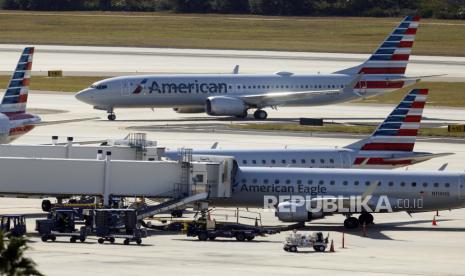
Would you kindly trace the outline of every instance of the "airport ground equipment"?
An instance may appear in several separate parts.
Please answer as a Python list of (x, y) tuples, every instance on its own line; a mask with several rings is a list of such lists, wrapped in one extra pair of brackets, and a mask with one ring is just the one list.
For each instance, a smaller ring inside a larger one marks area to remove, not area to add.
[(97, 237), (99, 237), (98, 241), (101, 245), (106, 241), (114, 243), (116, 239), (124, 239), (124, 244), (127, 245), (131, 242), (135, 242), (138, 244), (142, 244), (142, 238), (148, 237), (145, 229), (141, 229), (140, 225), (137, 221), (137, 214), (135, 209), (98, 209), (93, 212), (95, 212), (95, 229)]
[(239, 223), (219, 222), (212, 220), (201, 218), (186, 224), (186, 232), (187, 236), (193, 237), (197, 237), (201, 241), (214, 240), (219, 237), (224, 238), (234, 238), (238, 241), (249, 241), (253, 240), (256, 236), (263, 236), (267, 234), (275, 234), (280, 231), (274, 229), (270, 229), (258, 226), (253, 226)]
[(26, 220), (24, 215), (12, 214), (10, 215), (1, 215), (0, 218), (0, 229), (8, 238), (13, 237), (20, 237), (25, 235), (27, 231), (26, 224)]
[(308, 235), (296, 233), (298, 231), (294, 231), (293, 233), (287, 236), (284, 245), (283, 249), (288, 252), (297, 252), (299, 248), (309, 248), (313, 247), (314, 250), (318, 252), (324, 252), (328, 244), (328, 237), (324, 238), (322, 232), (316, 232)]
[(49, 215), (47, 219), (42, 219), (36, 220), (36, 229), (39, 233), (43, 242), (50, 240), (55, 241), (57, 237), (69, 237), (71, 243), (78, 241), (83, 242), (87, 239), (86, 238), (89, 231), (88, 227), (82, 226), (77, 230), (75, 222), (77, 216), (75, 215), (77, 214), (75, 210), (63, 209), (54, 209)]

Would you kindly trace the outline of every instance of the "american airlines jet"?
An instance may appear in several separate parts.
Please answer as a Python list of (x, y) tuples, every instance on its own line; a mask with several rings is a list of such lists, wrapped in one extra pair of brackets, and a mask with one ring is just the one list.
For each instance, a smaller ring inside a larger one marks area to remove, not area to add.
[[(240, 166), (267, 167), (293, 167), (316, 168), (380, 168), (391, 169), (426, 161), (432, 158), (451, 154), (447, 153), (434, 154), (427, 152), (413, 152), (420, 125), (422, 114), (427, 97), (428, 89), (412, 89), (369, 137), (347, 146), (341, 148), (301, 149), (225, 149), (193, 150), (193, 154), (208, 159), (209, 155), (233, 156)], [(166, 155), (172, 159), (179, 159), (178, 151), (167, 150)]]
[(26, 107), (28, 95), (28, 88), (30, 80), (33, 54), (34, 52), (34, 47), (26, 47), (23, 51), (12, 77), (9, 83), (0, 106), (0, 143), (8, 143), (33, 129), (36, 123), (40, 122), (42, 120), (37, 115), (26, 112)]
[[(91, 105), (96, 109), (107, 110), (109, 120), (115, 120), (116, 116), (114, 112), (114, 108), (138, 108), (142, 107), (157, 108), (169, 107), (180, 113), (206, 113), (213, 116), (227, 116), (246, 117), (250, 109), (255, 110), (254, 117), (262, 120), (267, 118), (267, 113), (263, 108), (282, 106), (309, 106), (333, 104), (350, 101), (360, 97), (369, 97), (396, 90), (414, 83), (419, 79), (405, 77), (405, 72), (419, 23), (419, 16), (407, 16), (402, 21), (367, 60), (360, 65), (330, 74), (294, 74), (290, 72), (279, 72), (272, 74), (237, 74), (237, 70), (232, 74), (195, 74), (123, 76), (99, 81), (75, 95), (77, 99)], [(355, 79), (358, 74), (364, 74), (364, 78), (357, 83), (350, 93), (346, 93), (343, 88), (347, 86)]]

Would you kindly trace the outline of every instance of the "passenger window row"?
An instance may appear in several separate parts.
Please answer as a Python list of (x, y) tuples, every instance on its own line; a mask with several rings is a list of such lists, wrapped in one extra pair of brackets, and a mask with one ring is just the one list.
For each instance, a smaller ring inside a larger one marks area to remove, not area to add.
[[(279, 160), (273, 159), (268, 161), (264, 159), (261, 160), (248, 160), (244, 159), (241, 161), (243, 165), (245, 165), (249, 164), (249, 161), (250, 161), (250, 164), (255, 164), (253, 165), (260, 164), (257, 162), (261, 161), (259, 162), (264, 165), (268, 163), (269, 161), (269, 164), (275, 164), (279, 163), (284, 164), (296, 164), (298, 163), (303, 164), (307, 164), (309, 160), (303, 159), (298, 160), (296, 159), (289, 160), (283, 159)], [(326, 164), (324, 163), (334, 164), (335, 160), (331, 158), (332, 159), (327, 160), (323, 159), (315, 160), (316, 159), (311, 159), (309, 163), (312, 164), (316, 164), (318, 160), (320, 164)]]
[[(423, 182), (420, 186), (415, 182), (408, 183), (404, 182), (400, 182), (400, 187), (404, 187), (408, 185), (412, 187), (428, 187), (431, 183)], [(294, 182), (299, 185), (305, 183), (309, 185), (313, 185), (313, 180), (303, 180), (299, 179)], [(274, 179), (273, 182), (275, 184), (280, 184), (281, 182), (286, 184), (290, 184), (293, 182), (289, 179), (284, 180), (278, 179)], [(336, 181), (331, 179), (328, 183), (323, 180), (319, 180), (318, 182), (314, 182), (320, 185), (325, 185), (326, 183), (330, 185), (335, 185)], [(354, 181), (350, 183), (349, 181), (343, 181), (342, 184), (343, 186), (347, 186), (352, 183), (354, 186), (358, 186), (362, 183), (359, 181)], [(445, 183), (441, 184), (436, 182), (431, 185), (436, 188), (443, 186), (449, 188), (451, 183)], [(260, 181), (254, 177), (250, 183), (256, 184)], [(387, 184), (387, 186), (392, 187), (396, 184), (390, 180)], [(369, 181), (365, 181), (363, 184), (366, 186), (369, 186), (373, 183)], [(270, 181), (267, 179), (262, 179), (263, 184), (268, 184)], [(241, 179), (242, 184), (247, 184), (247, 179)], [(382, 182), (378, 182), (378, 186), (382, 186)]]
[(331, 89), (342, 88), (345, 86), (343, 85), (323, 85), (319, 84), (321, 85), (237, 85), (237, 90), (246, 89)]

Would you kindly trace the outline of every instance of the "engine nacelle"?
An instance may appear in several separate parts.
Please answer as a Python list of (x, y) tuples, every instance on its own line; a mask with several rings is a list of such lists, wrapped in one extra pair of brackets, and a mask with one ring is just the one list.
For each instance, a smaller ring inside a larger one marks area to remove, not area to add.
[(324, 213), (320, 211), (316, 212), (309, 212), (307, 208), (307, 204), (303, 204), (300, 202), (294, 202), (288, 201), (279, 203), (276, 210), (275, 215), (280, 221), (285, 222), (305, 222), (324, 217)]
[(176, 107), (178, 108), (173, 108), (174, 111), (178, 113), (203, 113), (205, 112), (205, 108), (203, 107)]
[(217, 116), (242, 116), (246, 115), (247, 110), (247, 106), (241, 99), (222, 96), (211, 97), (207, 98), (205, 108), (208, 115)]

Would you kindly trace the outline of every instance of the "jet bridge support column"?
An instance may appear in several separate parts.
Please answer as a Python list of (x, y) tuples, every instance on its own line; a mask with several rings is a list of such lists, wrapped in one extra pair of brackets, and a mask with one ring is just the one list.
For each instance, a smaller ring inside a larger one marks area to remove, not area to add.
[(111, 187), (110, 177), (111, 161), (111, 152), (107, 151), (109, 152), (106, 152), (105, 166), (104, 169), (104, 187), (103, 198), (104, 206), (108, 207), (110, 205)]

